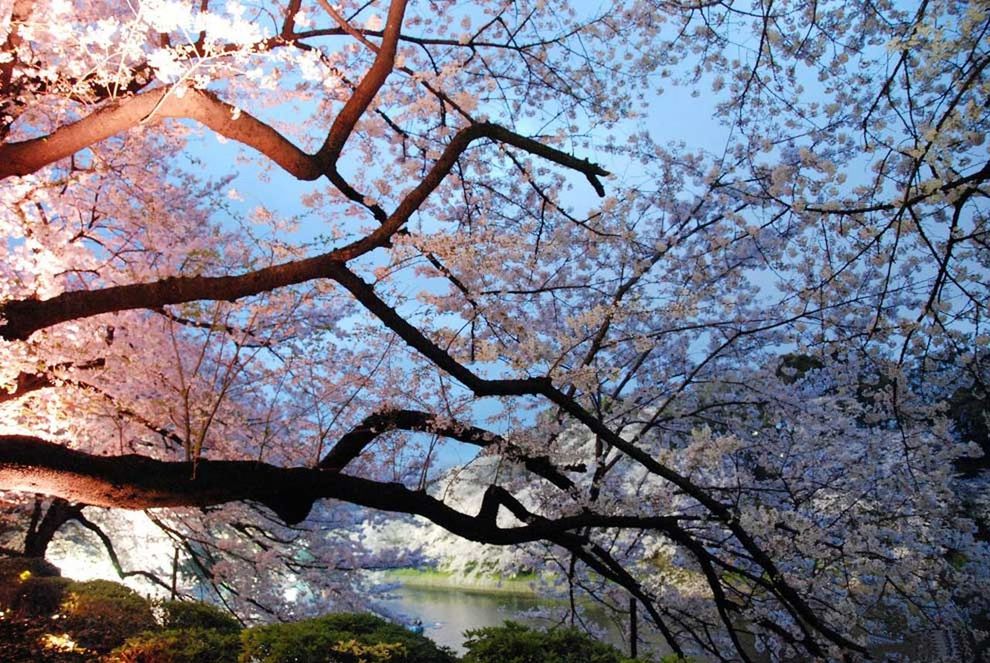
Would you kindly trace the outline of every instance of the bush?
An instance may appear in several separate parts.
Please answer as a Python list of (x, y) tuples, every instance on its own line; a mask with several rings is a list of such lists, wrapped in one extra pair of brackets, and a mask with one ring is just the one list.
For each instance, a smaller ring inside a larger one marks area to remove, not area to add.
[(121, 646), (116, 649), (105, 659), (105, 663), (237, 663), (240, 646), (240, 638), (238, 632), (199, 628), (167, 629), (160, 632), (147, 632), (130, 638)]
[(148, 601), (132, 590), (118, 583), (102, 580), (93, 580), (84, 582), (72, 582), (67, 586), (60, 610), (62, 615), (61, 626), (80, 646), (104, 653), (122, 644), (127, 638), (157, 627)]
[(11, 607), (14, 615), (20, 617), (47, 617), (59, 612), (66, 590), (73, 583), (70, 579), (58, 577), (30, 577), (23, 581), (19, 587)]
[(42, 558), (34, 557), (2, 557), (0, 561), (0, 582), (6, 582), (11, 579), (19, 578), (26, 572), (32, 576), (50, 577), (62, 575), (59, 568)]
[(236, 663), (239, 657), (241, 625), (233, 616), (207, 603), (197, 602), (164, 601), (157, 604), (164, 630), (145, 632), (129, 638), (106, 659), (106, 663)]
[(81, 650), (65, 651), (51, 646), (47, 639), (54, 635), (61, 635), (53, 621), (47, 619), (29, 618), (0, 618), (0, 661), (9, 662), (54, 663), (91, 663), (94, 659), (89, 653)]
[(300, 663), (356, 663), (363, 661), (374, 663), (385, 661), (392, 663), (452, 663), (457, 660), (450, 651), (439, 647), (429, 639), (370, 614), (339, 613), (297, 622), (256, 627), (242, 632), (242, 649), (240, 661), (244, 663), (281, 663), (285, 661)]
[(227, 633), (239, 633), (242, 627), (240, 623), (230, 614), (212, 605), (206, 603), (193, 601), (165, 601), (156, 605), (162, 612), (162, 624), (165, 629), (209, 629)]
[(26, 557), (5, 557), (0, 559), (0, 611), (7, 610), (14, 607), (24, 583), (30, 580), (39, 578), (60, 576), (59, 569), (42, 558)]
[(482, 628), (465, 632), (467, 639), (464, 644), (467, 654), (462, 658), (463, 663), (632, 663), (633, 659), (626, 658), (614, 647), (598, 641), (586, 634), (575, 629), (565, 628), (548, 631), (535, 630), (511, 621), (506, 621), (503, 626)]

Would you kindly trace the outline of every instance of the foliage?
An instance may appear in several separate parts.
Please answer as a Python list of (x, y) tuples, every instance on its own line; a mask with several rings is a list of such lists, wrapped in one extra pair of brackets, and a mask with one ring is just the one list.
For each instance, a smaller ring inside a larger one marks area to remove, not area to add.
[(46, 636), (60, 633), (57, 621), (35, 617), (29, 618), (5, 617), (0, 620), (0, 661), (15, 663), (27, 662), (42, 663), (92, 663), (93, 654), (84, 650), (65, 651), (46, 645)]
[(155, 605), (156, 611), (160, 611), (162, 624), (165, 629), (206, 629), (218, 631), (225, 633), (239, 633), (242, 625), (229, 613), (207, 603), (196, 601), (163, 601)]
[(618, 663), (632, 662), (613, 647), (595, 640), (588, 635), (572, 628), (561, 628), (545, 631), (536, 630), (507, 620), (503, 626), (489, 627), (467, 631), (464, 645), (468, 653), (461, 659), (465, 663)]
[(132, 590), (118, 583), (102, 580), (72, 582), (66, 586), (61, 606), (59, 624), (83, 648), (106, 652), (121, 644), (129, 637), (157, 627), (149, 602)]
[(94, 655), (106, 653), (125, 639), (139, 632), (156, 627), (148, 601), (121, 584), (102, 580), (82, 582), (48, 574), (53, 572), (51, 565), (35, 560), (13, 560), (17, 563), (5, 564), (4, 583), (13, 583), (15, 590), (13, 603), (0, 620), (6, 639), (5, 647), (0, 652), (2, 660), (74, 661), (91, 660)]
[(47, 577), (60, 575), (59, 569), (44, 559), (29, 557), (0, 557), (0, 582), (7, 584), (12, 582), (16, 579), (24, 579), (25, 575), (37, 577)]
[(23, 617), (48, 617), (59, 613), (67, 590), (72, 583), (69, 579), (58, 577), (33, 577), (26, 580), (21, 584), (13, 603), (12, 610), (14, 614)]
[(165, 663), (233, 663), (237, 661), (240, 648), (241, 625), (232, 615), (214, 606), (200, 601), (161, 601), (154, 604), (154, 611), (158, 614), (163, 630), (148, 631), (131, 637), (113, 651), (107, 660), (118, 663), (160, 662)]
[(450, 652), (438, 646), (423, 636), (369, 614), (337, 613), (317, 618), (288, 623), (255, 627), (242, 632), (241, 662), (277, 663), (284, 661), (297, 661), (301, 663), (323, 663), (338, 662), (357, 663), (363, 659), (371, 661), (390, 661), (394, 663), (442, 663), (456, 660)]
[(143, 633), (129, 638), (106, 658), (107, 663), (237, 663), (240, 646), (240, 635), (235, 631), (193, 627), (183, 627)]
[(0, 557), (0, 611), (11, 610), (19, 610), (28, 615), (50, 614), (57, 608), (60, 597), (60, 586), (59, 570), (43, 559), (27, 557)]
[[(970, 517), (986, 503), (980, 472), (990, 368), (990, 202), (989, 14), (984, 0), (893, 1), (794, 0), (711, 2), (531, 0), (142, 1), (19, 0), (0, 4), (0, 487), (12, 513), (23, 515), (37, 490), (78, 505), (113, 507), (101, 523), (105, 546), (130, 534), (117, 509), (146, 509), (169, 554), (135, 549), (125, 565), (161, 579), (173, 569), (180, 592), (211, 591), (250, 622), (358, 608), (370, 601), (356, 570), (387, 567), (407, 553), (364, 547), (366, 522), (403, 514), (433, 523), (405, 542), (436, 542), (447, 558), (508, 571), (549, 566), (560, 596), (587, 593), (619, 612), (634, 596), (647, 622), (681, 654), (723, 659), (741, 655), (739, 627), (772, 661), (859, 658), (889, 642), (948, 632), (982, 647), (978, 618), (990, 602), (990, 549)], [(480, 455), (437, 483), (446, 448)]]

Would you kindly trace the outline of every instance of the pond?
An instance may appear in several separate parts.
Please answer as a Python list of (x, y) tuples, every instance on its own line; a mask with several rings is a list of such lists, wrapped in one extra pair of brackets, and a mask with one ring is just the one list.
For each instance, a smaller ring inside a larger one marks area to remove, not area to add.
[[(419, 587), (403, 585), (391, 593), (390, 598), (380, 602), (383, 608), (407, 623), (419, 618), (424, 626), (424, 635), (441, 645), (449, 647), (463, 655), (464, 630), (501, 625), (507, 618), (537, 628), (549, 628), (561, 622), (550, 616), (523, 615), (522, 613), (554, 613), (560, 609), (552, 602), (530, 595), (447, 587)], [(588, 616), (589, 624), (601, 639), (613, 645), (625, 654), (629, 654), (628, 635), (628, 623), (617, 624), (602, 611), (591, 609)], [(651, 653), (659, 656), (670, 652), (662, 643), (654, 643), (647, 647)], [(639, 655), (646, 653), (641, 642)]]

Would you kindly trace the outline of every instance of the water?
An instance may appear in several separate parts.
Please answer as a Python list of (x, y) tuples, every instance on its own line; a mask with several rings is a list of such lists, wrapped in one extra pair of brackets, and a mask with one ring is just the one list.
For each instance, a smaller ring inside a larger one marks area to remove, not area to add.
[[(536, 628), (545, 629), (560, 624), (560, 620), (549, 616), (528, 616), (524, 613), (539, 611), (545, 615), (563, 610), (562, 604), (530, 595), (449, 587), (424, 587), (403, 585), (392, 593), (392, 598), (380, 602), (383, 608), (406, 624), (411, 624), (414, 619), (421, 619), (424, 626), (424, 635), (438, 644), (449, 647), (461, 655), (465, 654), (463, 631), (490, 626), (498, 626), (508, 619)], [(874, 644), (873, 653), (879, 659), (885, 659), (887, 655), (899, 654), (916, 661), (929, 660), (927, 653), (943, 641), (942, 649), (949, 646), (953, 633), (940, 631), (902, 642), (896, 637), (890, 643)], [(596, 636), (628, 655), (628, 622), (618, 623), (603, 610), (592, 607), (588, 612), (587, 617)], [(648, 628), (641, 613), (639, 624), (640, 637), (646, 636), (648, 643), (640, 642), (639, 657), (649, 660), (671, 652), (656, 634), (648, 634)], [(749, 652), (755, 660), (766, 660), (764, 656)], [(966, 657), (952, 660), (970, 660)]]
[[(380, 602), (384, 608), (409, 623), (416, 619), (422, 620), (425, 636), (441, 645), (449, 647), (459, 654), (464, 654), (464, 631), (489, 626), (498, 626), (508, 619), (536, 628), (545, 629), (559, 624), (561, 620), (548, 616), (521, 615), (521, 613), (539, 611), (544, 614), (560, 611), (553, 604), (537, 597), (499, 592), (467, 591), (456, 588), (428, 588), (401, 586), (390, 599)], [(618, 625), (601, 610), (592, 610), (588, 616), (589, 624), (599, 638), (611, 644), (624, 653), (629, 654), (628, 635), (628, 623)], [(670, 651), (661, 644), (655, 643), (647, 648), (640, 644), (640, 656), (647, 650), (659, 656)], [(640, 621), (640, 632), (646, 626)]]
[(391, 612), (400, 615), (408, 622), (418, 618), (423, 622), (425, 636), (442, 645), (450, 647), (463, 655), (463, 632), (469, 629), (500, 625), (507, 619), (526, 621), (518, 618), (517, 613), (540, 608), (540, 601), (534, 597), (494, 593), (464, 592), (454, 589), (441, 589), (410, 587), (403, 586), (394, 593), (394, 598), (382, 602), (383, 606)]

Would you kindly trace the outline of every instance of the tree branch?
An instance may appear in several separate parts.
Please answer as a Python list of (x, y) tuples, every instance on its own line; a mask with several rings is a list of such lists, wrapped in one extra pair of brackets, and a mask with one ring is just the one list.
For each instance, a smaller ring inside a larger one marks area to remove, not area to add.
[[(371, 67), (335, 118), (325, 142), (317, 154), (318, 161), (324, 168), (335, 165), (343, 149), (344, 145), (360, 118), (364, 114), (392, 71), (394, 66), (396, 51), (407, 0), (393, 0), (388, 11), (382, 44), (378, 51)], [(324, 2), (324, 8), (330, 10), (333, 16), (337, 13)]]
[(305, 519), (316, 500), (335, 499), (383, 511), (421, 515), (455, 534), (471, 540), (499, 545), (518, 544), (567, 535), (588, 527), (643, 527), (666, 528), (677, 522), (674, 517), (648, 516), (609, 516), (589, 512), (553, 520), (535, 519), (525, 526), (502, 528), (490, 520), (460, 512), (421, 491), (412, 490), (399, 483), (386, 483), (315, 468), (281, 467), (254, 461), (227, 461), (200, 459), (195, 468), (192, 462), (161, 461), (138, 455), (96, 456), (30, 436), (4, 435), (0, 437), (0, 489), (44, 494), (94, 506), (134, 509), (173, 507), (204, 507), (239, 501), (257, 501), (270, 509), (287, 524), (296, 524)]
[(674, 484), (708, 510), (736, 539), (770, 578), (776, 595), (800, 619), (809, 623), (829, 640), (847, 649), (862, 652), (863, 648), (842, 635), (819, 618), (798, 592), (786, 579), (769, 555), (743, 526), (730, 507), (722, 503), (703, 488), (653, 457), (635, 444), (624, 439), (573, 399), (555, 387), (550, 379), (545, 377), (493, 380), (483, 379), (440, 348), (378, 297), (373, 288), (351, 272), (343, 265), (337, 265), (333, 278), (342, 285), (370, 312), (414, 349), (480, 396), (517, 395), (539, 395), (545, 397), (586, 426), (590, 430), (652, 473)]
[[(332, 278), (343, 284), (357, 278), (342, 264), (379, 247), (385, 246), (449, 173), (458, 159), (473, 141), (483, 138), (503, 141), (539, 155), (559, 164), (582, 172), (600, 188), (597, 175), (608, 175), (606, 171), (595, 165), (521, 136), (496, 125), (485, 123), (468, 126), (456, 135), (417, 186), (406, 195), (388, 219), (368, 235), (335, 250), (310, 258), (280, 264), (235, 276), (212, 277), (206, 276), (174, 277), (150, 283), (125, 285), (92, 290), (66, 292), (47, 300), (27, 299), (9, 301), (0, 307), (0, 317), (7, 319), (0, 327), (0, 338), (24, 340), (36, 331), (59, 323), (111, 312), (143, 308), (157, 309), (167, 305), (199, 300), (233, 300), (320, 278)], [(208, 93), (189, 90), (184, 98), (197, 95), (213, 98)], [(24, 143), (0, 146), (0, 164), (7, 149)], [(39, 153), (49, 149), (42, 138), (40, 142)], [(71, 125), (55, 132), (54, 136), (75, 126)], [(79, 137), (66, 138), (72, 144)], [(92, 129), (80, 133), (92, 134)]]
[(140, 576), (167, 590), (172, 590), (171, 586), (153, 573), (144, 570), (124, 571), (111, 539), (101, 528), (83, 515), (80, 507), (71, 519), (95, 534), (100, 540), (116, 572), (121, 579), (134, 576)]
[(176, 87), (162, 87), (113, 101), (74, 123), (64, 126), (46, 136), (0, 145), (0, 179), (16, 175), (25, 175), (133, 127), (166, 118), (194, 119), (219, 134), (253, 148), (269, 158), (297, 179), (314, 180), (323, 175), (317, 161), (268, 125), (224, 102), (210, 91)]
[(52, 372), (58, 370), (64, 370), (73, 368), (83, 370), (105, 367), (105, 361), (102, 357), (79, 364), (65, 363), (48, 368), (42, 373), (33, 373), (19, 372), (12, 390), (6, 390), (0, 389), (0, 404), (17, 399), (31, 392), (55, 386), (55, 382), (52, 376)]
[[(423, 516), (457, 536), (484, 543), (506, 545), (548, 540), (573, 550), (584, 544), (586, 528), (619, 528), (650, 529), (668, 533), (680, 531), (677, 516), (602, 515), (588, 511), (551, 520), (529, 512), (517, 501), (497, 486), (489, 490), (478, 514), (473, 516), (458, 511), (423, 492), (409, 489), (399, 483), (385, 483), (315, 468), (286, 468), (253, 461), (221, 461), (200, 459), (193, 473), (194, 463), (160, 461), (137, 455), (101, 457), (74, 450), (34, 437), (9, 435), (0, 437), (0, 489), (44, 494), (96, 506), (137, 509), (190, 506), (202, 507), (237, 501), (258, 501), (289, 525), (304, 521), (316, 500), (335, 499), (375, 509)], [(842, 637), (814, 613), (774, 567), (764, 559), (765, 553), (736, 526), (730, 529), (767, 571), (770, 589), (790, 612), (827, 638), (856, 652), (863, 649)], [(499, 527), (495, 517), (499, 506), (505, 506), (525, 524), (513, 527)], [(809, 639), (805, 643), (812, 652), (818, 647)]]
[[(352, 430), (340, 438), (320, 462), (319, 467), (326, 470), (340, 471), (380, 435), (393, 430), (401, 430), (431, 433), (483, 448), (497, 446), (503, 449), (509, 457), (519, 461), (530, 471), (566, 491), (574, 487), (573, 482), (556, 468), (547, 456), (529, 457), (516, 445), (493, 433), (477, 427), (463, 425), (425, 412), (412, 410), (385, 410), (368, 416)], [(583, 466), (568, 466), (563, 470), (583, 472), (587, 469)]]

